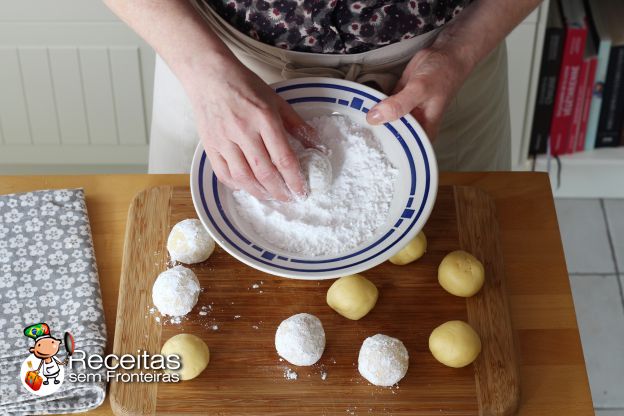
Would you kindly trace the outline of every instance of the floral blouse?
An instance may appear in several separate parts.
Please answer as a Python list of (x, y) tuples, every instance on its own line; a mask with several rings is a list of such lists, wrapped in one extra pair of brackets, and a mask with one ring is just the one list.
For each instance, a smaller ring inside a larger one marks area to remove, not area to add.
[(240, 31), (264, 43), (291, 50), (306, 52), (333, 54), (344, 54), (364, 52), (425, 33), (445, 24), (458, 14), (472, 0), (203, 0), (209, 3), (222, 17)]

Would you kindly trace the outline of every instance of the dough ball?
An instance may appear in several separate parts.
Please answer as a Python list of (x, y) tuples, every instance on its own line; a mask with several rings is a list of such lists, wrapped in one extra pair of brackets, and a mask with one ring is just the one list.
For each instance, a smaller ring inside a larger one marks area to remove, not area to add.
[(391, 386), (399, 382), (405, 375), (408, 369), (409, 363), (409, 354), (403, 343), (399, 340), (382, 334), (378, 334), (366, 339), (363, 343), (359, 353), (358, 362), (358, 369), (361, 375), (372, 384), (379, 386)]
[(161, 354), (167, 356), (176, 354), (180, 359), (181, 367), (177, 370), (167, 370), (167, 372), (179, 374), (181, 380), (189, 380), (195, 378), (205, 369), (209, 362), (210, 358), (209, 348), (201, 338), (191, 334), (178, 334), (166, 341), (161, 350)]
[(292, 316), (281, 322), (277, 329), (275, 337), (275, 346), (278, 354), (287, 361), (294, 365), (301, 366), (309, 366), (317, 362), (321, 357), (325, 348), (325, 333), (321, 322), (316, 316), (305, 313), (301, 313)]
[(405, 265), (410, 263), (418, 259), (423, 256), (426, 251), (427, 247), (427, 240), (425, 235), (423, 231), (420, 231), (415, 238), (410, 241), (406, 246), (397, 253), (391, 257), (390, 257), (389, 261), (396, 265)]
[(470, 325), (462, 321), (457, 320), (447, 322), (439, 326), (433, 330), (429, 338), (429, 348), (434, 357), (441, 363), (450, 367), (458, 368), (466, 366), (474, 361), (481, 351), (481, 342), (479, 336)]
[(371, 311), (375, 305), (378, 298), (378, 290), (374, 284), (362, 276), (357, 274), (342, 277), (334, 282), (329, 289), (327, 293), (326, 300), (328, 304), (334, 311), (347, 318), (353, 320), (359, 320)]
[(214, 250), (215, 246), (215, 242), (198, 219), (187, 219), (177, 223), (172, 229), (167, 240), (167, 249), (170, 255), (171, 260), (188, 264), (200, 263), (208, 259)]
[(324, 153), (315, 149), (310, 148), (306, 149), (300, 154), (299, 159), (301, 170), (306, 179), (311, 196), (316, 193), (324, 193), (330, 188), (333, 180), (332, 167), (330, 160)]
[(440, 284), (445, 290), (454, 295), (464, 297), (470, 297), (477, 293), (481, 288), (484, 282), (484, 267), (480, 261), (470, 254), (461, 250), (450, 252), (446, 255), (440, 264), (438, 270), (438, 279)]
[(154, 304), (163, 315), (178, 316), (183, 316), (190, 312), (197, 302), (200, 291), (200, 285), (196, 276), (193, 271), (183, 266), (178, 265), (161, 273), (154, 283), (152, 290), (152, 298)]

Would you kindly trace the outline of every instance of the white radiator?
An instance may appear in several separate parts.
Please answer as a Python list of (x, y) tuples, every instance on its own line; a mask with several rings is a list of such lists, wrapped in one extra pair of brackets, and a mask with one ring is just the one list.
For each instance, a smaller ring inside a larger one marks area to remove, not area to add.
[(148, 130), (151, 109), (154, 57), (152, 50), (119, 20), (98, 0), (24, 0), (18, 1), (0, 0), (0, 147), (0, 164), (24, 165), (143, 165), (147, 163)]

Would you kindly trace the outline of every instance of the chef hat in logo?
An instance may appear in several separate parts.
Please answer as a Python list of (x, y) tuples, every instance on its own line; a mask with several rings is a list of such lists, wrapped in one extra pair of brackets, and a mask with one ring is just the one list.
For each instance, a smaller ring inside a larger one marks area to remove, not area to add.
[(50, 330), (49, 326), (45, 323), (37, 323), (39, 324), (32, 325), (24, 329), (24, 335), (35, 340), (35, 342), (41, 339), (46, 338), (51, 338)]

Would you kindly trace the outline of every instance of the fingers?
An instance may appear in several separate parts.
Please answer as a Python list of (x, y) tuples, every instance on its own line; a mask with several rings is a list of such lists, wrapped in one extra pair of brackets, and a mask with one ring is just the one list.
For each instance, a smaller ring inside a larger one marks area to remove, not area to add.
[(272, 162), (268, 153), (262, 140), (258, 137), (256, 141), (242, 146), (241, 149), (257, 181), (276, 199), (284, 202), (290, 200), (290, 193), (284, 182), (282, 177)]
[(420, 83), (409, 83), (397, 93), (387, 98), (373, 107), (367, 114), (367, 122), (372, 125), (377, 125), (396, 120), (413, 110), (417, 105), (421, 103), (424, 98), (424, 89)]
[(306, 196), (306, 186), (305, 181), (302, 175), (298, 159), (288, 143), (287, 134), (279, 117), (277, 120), (273, 119), (265, 126), (262, 132), (262, 137), (271, 159), (290, 191), (301, 197)]
[(217, 152), (205, 146), (205, 151), (208, 158), (210, 160), (211, 166), (217, 177), (221, 182), (229, 188), (233, 190), (239, 189), (235, 185), (230, 174), (228, 166), (226, 162), (221, 155)]
[(231, 141), (229, 145), (224, 146), (222, 155), (223, 159), (227, 162), (227, 166), (231, 177), (231, 180), (235, 187), (242, 189), (259, 199), (265, 200), (271, 197), (257, 180), (242, 152), (240, 148), (233, 143)]
[(304, 121), (298, 113), (293, 108), (293, 107), (284, 100), (279, 97), (278, 109), (285, 129), (295, 138), (299, 140), (307, 148), (313, 147), (314, 148), (318, 147), (320, 142), (316, 130)]
[(427, 135), (428, 138), (433, 142), (439, 130), (439, 128), (445, 107), (443, 103), (439, 103), (435, 101), (427, 102), (427, 106), (418, 106), (411, 111), (412, 116), (418, 121)]

